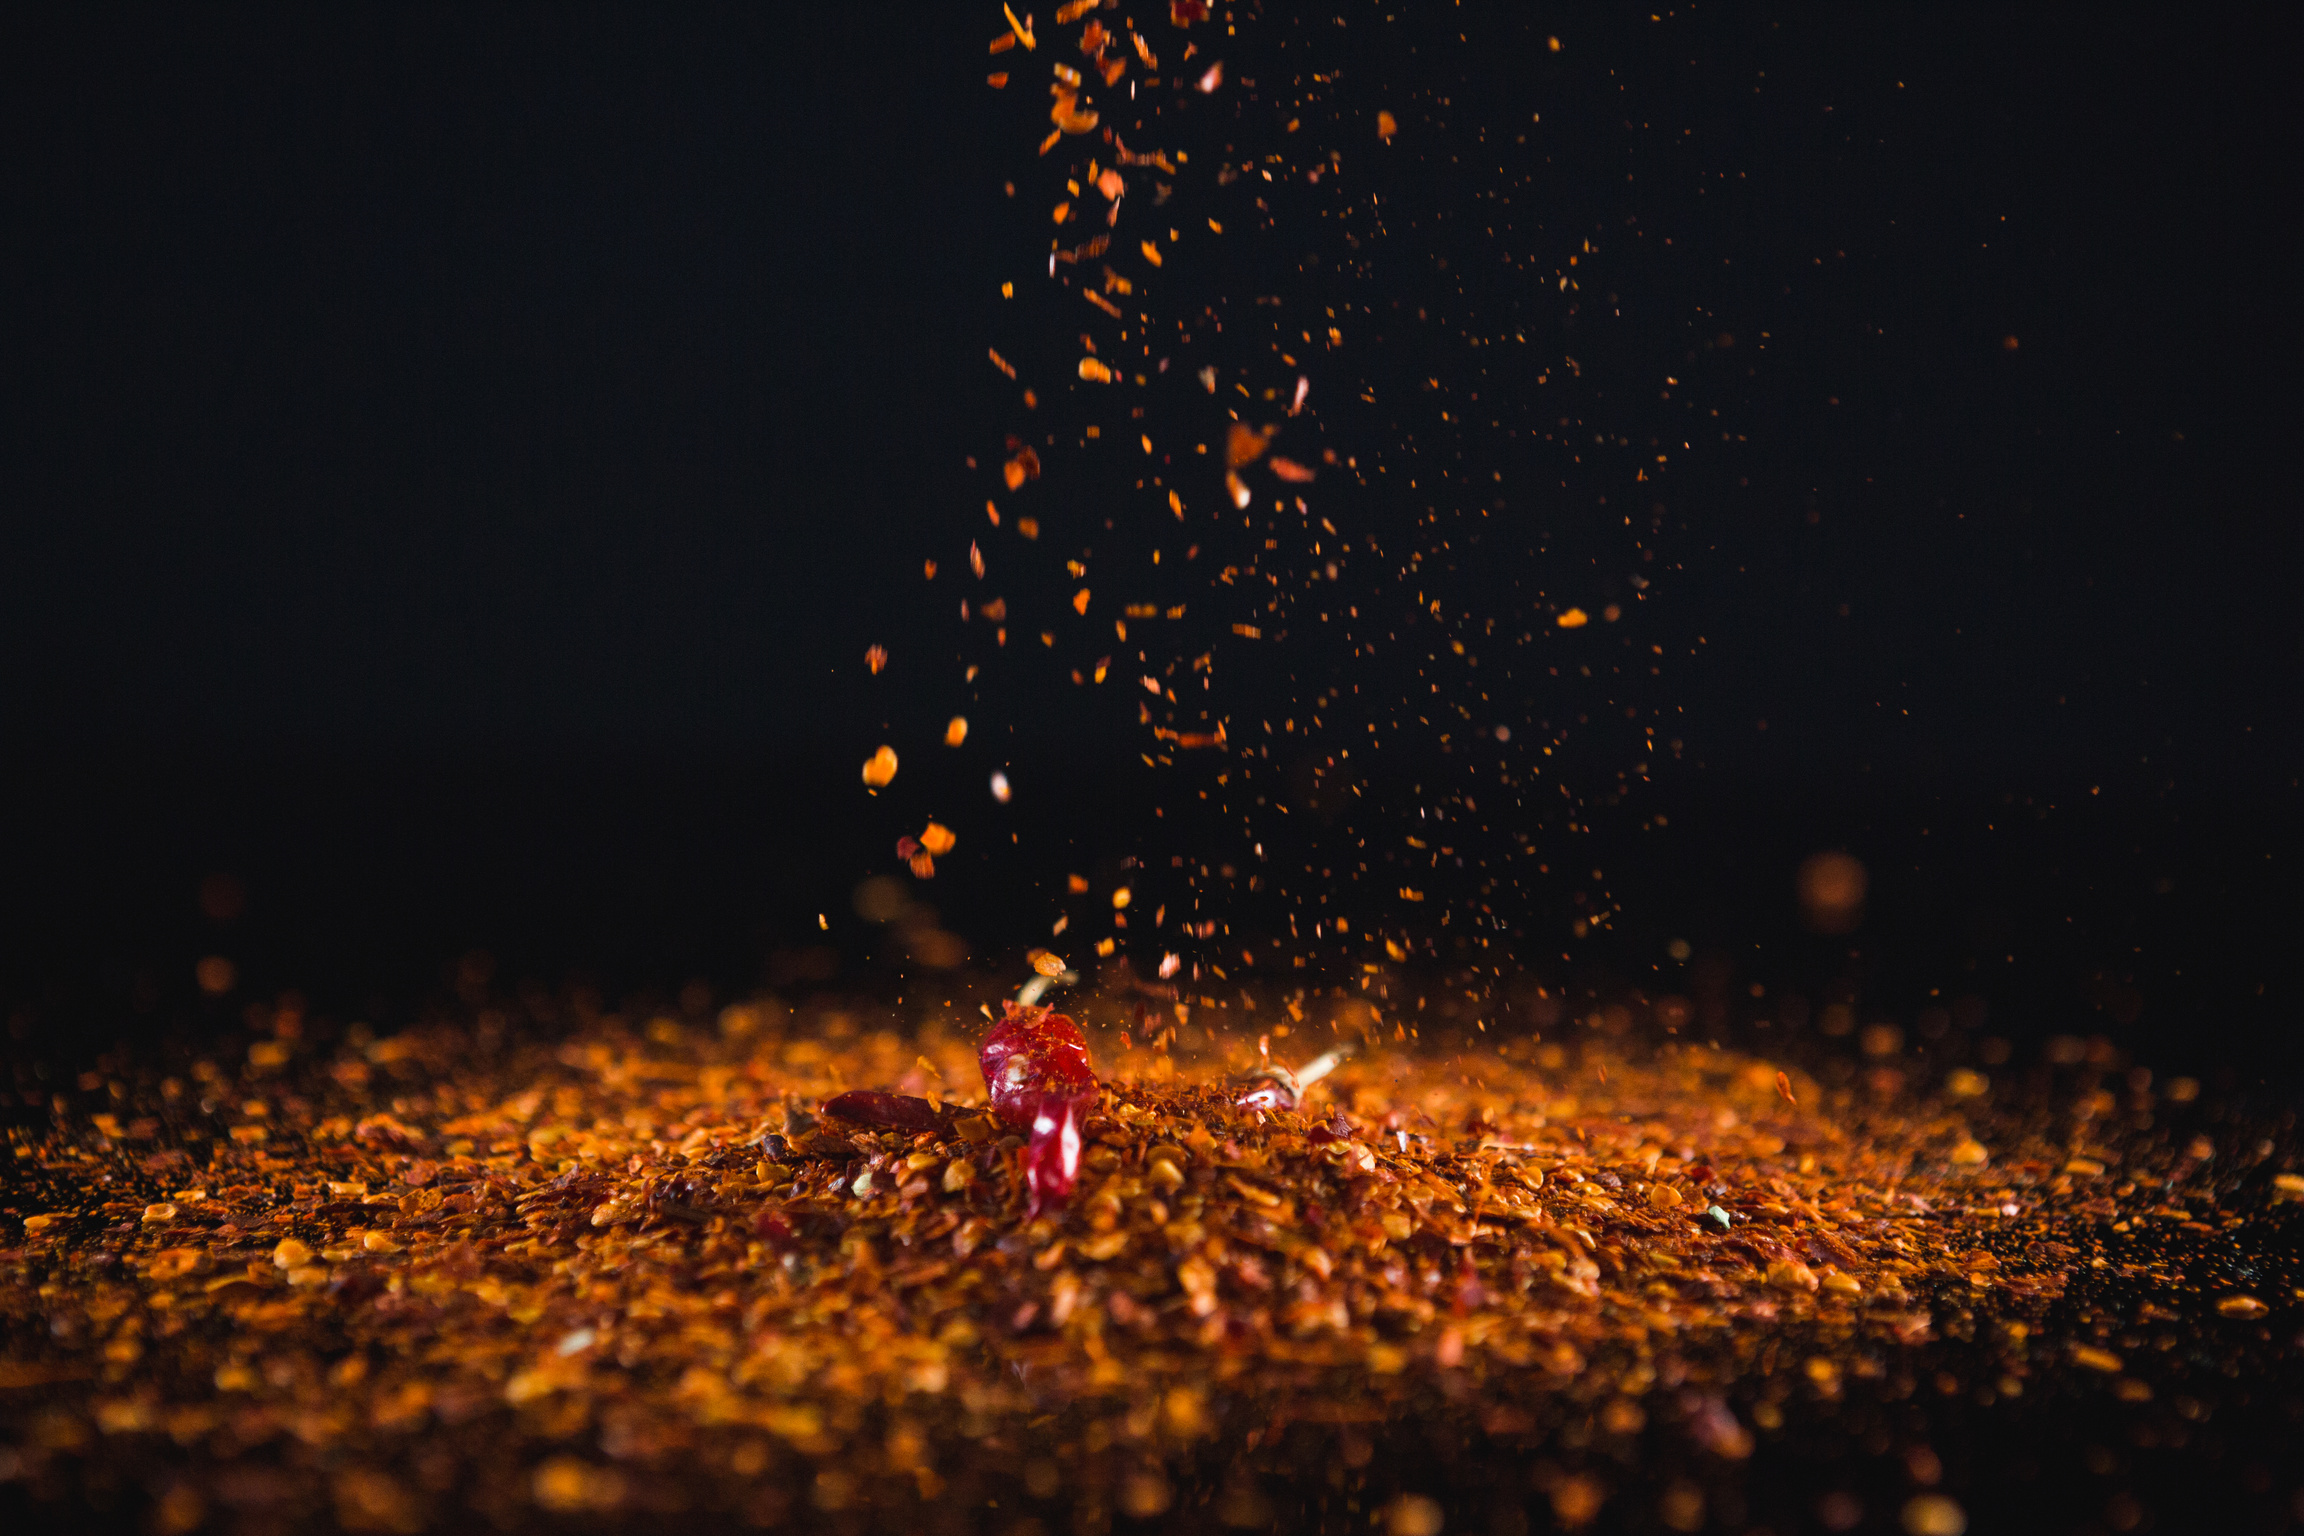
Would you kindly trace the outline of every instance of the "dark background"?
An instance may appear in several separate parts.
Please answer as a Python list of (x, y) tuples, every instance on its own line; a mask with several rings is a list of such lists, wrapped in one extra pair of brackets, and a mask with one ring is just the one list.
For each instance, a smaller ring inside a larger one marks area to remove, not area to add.
[[(853, 778), (887, 708), (860, 680), (865, 643), (931, 642), (912, 575), (971, 505), (959, 462), (996, 432), (981, 357), (1014, 216), (998, 185), (1026, 162), (980, 84), (994, 12), (950, 6), (865, 17), (831, 8), (145, 9), (82, 5), (0, 22), (0, 999), (25, 1050), (57, 1056), (230, 1018), (241, 1001), (293, 986), (336, 1015), (405, 1018), (476, 948), (504, 978), (744, 991), (827, 915), (854, 951), (848, 892), (887, 852)], [(1642, 802), (1670, 832), (1594, 831), (1627, 915), (1588, 966), (1647, 983), (1669, 937), (1781, 991), (1861, 976), (1866, 1010), (1907, 1019), (1935, 994), (1982, 996), (2007, 1034), (2108, 1031), (2166, 1069), (2222, 1071), (2281, 1093), (2300, 1079), (2298, 605), (2291, 35), (2239, 14), (1870, 7), (1578, 22), (1563, 58), (1663, 100), (1690, 71), (1725, 84), (1688, 109), (1739, 145), (1750, 185), (1703, 237), (1751, 276), (1738, 327), (1776, 338), (1741, 396), (1754, 472), (1674, 598), (1710, 650), (1681, 686), (1690, 750)], [(986, 955), (1029, 940), (1041, 915), (1018, 899), (1114, 817), (1101, 750), (1047, 717), (1019, 726), (1040, 842), (955, 871), (932, 895)], [(1857, 851), (1875, 881), (1866, 926), (1850, 941), (1801, 933), (1791, 872), (1821, 846)], [(242, 968), (233, 999), (200, 1002), (192, 964), (221, 951)], [(221, 926), (195, 900), (215, 872), (245, 884), (246, 912)]]

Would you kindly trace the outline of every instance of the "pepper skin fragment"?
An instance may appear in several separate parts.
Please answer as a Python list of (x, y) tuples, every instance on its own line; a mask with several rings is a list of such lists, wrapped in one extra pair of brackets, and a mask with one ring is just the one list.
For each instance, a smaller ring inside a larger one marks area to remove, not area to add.
[(917, 1134), (949, 1130), (953, 1117), (951, 1112), (920, 1097), (867, 1090), (852, 1090), (835, 1096), (823, 1103), (822, 1112), (827, 1116), (856, 1124)]
[(979, 1057), (995, 1118), (1010, 1131), (1027, 1135), (1024, 1165), (1033, 1213), (1064, 1202), (1077, 1182), (1082, 1146), (1081, 1128), (1100, 1095), (1082, 1032), (1072, 1020), (1045, 1007), (1019, 1007), (1011, 1002), (980, 1048)]

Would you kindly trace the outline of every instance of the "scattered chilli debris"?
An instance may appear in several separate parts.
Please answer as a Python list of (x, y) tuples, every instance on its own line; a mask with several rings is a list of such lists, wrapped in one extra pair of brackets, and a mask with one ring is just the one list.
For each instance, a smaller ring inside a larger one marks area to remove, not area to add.
[(2180, 1131), (2191, 1101), (2040, 1077), (2002, 1093), (1969, 1071), (1937, 1097), (1878, 1080), (1837, 1087), (1723, 1050), (1607, 1041), (1376, 1045), (1240, 1092), (1259, 1051), (1188, 1027), (1197, 1055), (1164, 1053), (1134, 989), (1085, 999), (1105, 1071), (1089, 1072), (1085, 1031), (1045, 1009), (1012, 1010), (981, 1042), (993, 1097), (929, 1095), (975, 1078), (979, 1025), (956, 1009), (909, 1022), (741, 1005), (711, 1028), (590, 1015), (559, 1041), (529, 1040), (502, 1014), (320, 1048), (291, 1034), (163, 1071), (123, 1060), (40, 1103), (45, 1126), (12, 1134), (0, 1225), (0, 1475), (58, 1508), (137, 1489), (149, 1528), (408, 1530), (476, 1517), (508, 1529), (573, 1515), (1006, 1529), (1022, 1506), (1069, 1530), (1161, 1516), (1195, 1530), (1285, 1494), (1304, 1526), (1439, 1529), (1413, 1457), (1371, 1463), (1372, 1436), (1490, 1448), (1507, 1481), (1448, 1484), (1447, 1498), (1531, 1500), (1571, 1527), (1610, 1511), (1693, 1531), (1709, 1498), (1766, 1499), (1737, 1480), (1835, 1414), (1881, 1403), (1922, 1529), (1956, 1529), (1963, 1509), (1917, 1425), (1925, 1408), (1989, 1426), (1994, 1403), (2179, 1426), (2201, 1422), (2296, 1329), (2293, 1221), (2304, 1178), (2234, 1116)]

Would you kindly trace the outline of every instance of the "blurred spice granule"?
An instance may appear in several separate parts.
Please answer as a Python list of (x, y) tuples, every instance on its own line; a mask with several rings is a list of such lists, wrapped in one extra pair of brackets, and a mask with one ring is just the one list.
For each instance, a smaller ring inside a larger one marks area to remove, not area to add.
[[(788, 1014), (768, 1005), (727, 1009), (718, 1028), (600, 1018), (556, 1039), (491, 1017), (327, 1044), (259, 1038), (241, 1059), (114, 1064), (12, 1135), (0, 1211), (0, 1496), (57, 1520), (101, 1511), (153, 1531), (644, 1525), (670, 1515), (768, 1527), (931, 1530), (1740, 1528), (1771, 1509), (1782, 1529), (1962, 1531), (1983, 1513), (1966, 1487), (1994, 1437), (2066, 1422), (2142, 1426), (2179, 1449), (2247, 1382), (2291, 1377), (2298, 1178), (2277, 1137), (2080, 1074), (1953, 1078), (1928, 1093), (1880, 1077), (1831, 1088), (1779, 1063), (1671, 1041), (1380, 1043), (1312, 1090), (1300, 1115), (1234, 1107), (1252, 1036), (1169, 1056), (1093, 1030), (1104, 1093), (1071, 1203), (1029, 1219), (1017, 1143), (981, 1114), (975, 1015)], [(814, 1111), (852, 1086), (934, 1095), (960, 1109), (949, 1134), (859, 1133)], [(2134, 1491), (2090, 1492), (2099, 1527), (2134, 1529), (2150, 1511)], [(1121, 1019), (1122, 1001), (1089, 999), (1083, 1017)]]

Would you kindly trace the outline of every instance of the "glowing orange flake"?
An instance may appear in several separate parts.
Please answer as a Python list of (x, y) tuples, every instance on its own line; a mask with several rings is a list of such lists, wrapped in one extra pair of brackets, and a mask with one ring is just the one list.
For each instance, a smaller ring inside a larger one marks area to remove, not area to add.
[(1276, 477), (1291, 483), (1307, 483), (1315, 479), (1315, 471), (1284, 457), (1274, 456), (1269, 465)]
[(1037, 45), (1036, 38), (1028, 25), (1018, 20), (1014, 11), (1004, 0), (1003, 10), (1015, 38), (1028, 50), (1035, 49)]
[(934, 857), (923, 849), (912, 854), (908, 861), (911, 873), (916, 877), (922, 879), (934, 878), (935, 866)]
[(1562, 629), (1574, 629), (1583, 627), (1589, 623), (1589, 616), (1579, 607), (1572, 607), (1557, 614), (1556, 623)]
[(1267, 435), (1235, 421), (1229, 427), (1226, 444), (1226, 462), (1229, 467), (1236, 468), (1250, 464), (1263, 455), (1268, 443)]
[(1198, 90), (1205, 94), (1212, 93), (1220, 87), (1223, 81), (1223, 64), (1219, 60), (1207, 70), (1197, 83)]
[(931, 821), (920, 835), (920, 844), (931, 854), (937, 856), (947, 855), (956, 844), (956, 835), (945, 825)]
[(1077, 95), (1071, 90), (1060, 85), (1053, 88), (1055, 97), (1050, 116), (1059, 133), (1078, 135), (1093, 131), (1100, 120), (1099, 114), (1092, 109), (1084, 110), (1079, 107)]
[(1072, 601), (1072, 605), (1078, 614), (1085, 616), (1090, 602), (1090, 589), (1083, 587), (1075, 595)]
[(1081, 358), (1078, 368), (1079, 376), (1082, 380), (1101, 383), (1109, 383), (1113, 381), (1114, 375), (1111, 369), (1097, 358), (1090, 356)]
[(928, 580), (935, 579), (938, 569), (938, 563), (932, 559), (926, 559), (924, 563), (924, 578)]
[(1035, 972), (1040, 975), (1052, 978), (1062, 975), (1067, 968), (1063, 958), (1046, 949), (1034, 949), (1029, 953), (1028, 958)]
[(1389, 142), (1398, 131), (1397, 121), (1390, 111), (1379, 111), (1377, 118), (1377, 129), (1380, 139)]
[(996, 367), (1012, 380), (1017, 377), (1016, 369), (995, 349), (988, 349), (989, 358)]
[(1096, 179), (1095, 185), (1098, 192), (1108, 200), (1116, 200), (1124, 193), (1126, 185), (1124, 180), (1114, 169), (1106, 168)]
[(1056, 25), (1066, 25), (1097, 8), (1101, 0), (1068, 0), (1068, 2), (1059, 6), (1055, 14)]
[(876, 789), (888, 785), (898, 773), (898, 757), (892, 747), (882, 744), (865, 763), (862, 770), (862, 780), (868, 786)]
[(949, 722), (944, 737), (946, 745), (955, 748), (960, 747), (966, 739), (969, 728), (968, 722), (964, 716), (955, 715)]
[(990, 87), (996, 89), (1003, 89), (1009, 81), (1009, 76), (1006, 71), (1001, 72), (994, 72), (987, 75), (987, 82)]
[(1171, 488), (1168, 500), (1172, 511), (1178, 520), (1182, 520), (1184, 513), (1184, 504), (1178, 492)]
[(869, 647), (865, 657), (868, 670), (873, 676), (879, 674), (887, 664), (888, 653), (884, 647), (876, 644)]
[(1068, 889), (1074, 894), (1085, 894), (1090, 888), (1090, 883), (1087, 879), (1076, 874), (1068, 875)]
[(1236, 472), (1228, 471), (1225, 478), (1227, 490), (1237, 508), (1244, 510), (1248, 507), (1252, 499), (1252, 493)]
[(1152, 241), (1147, 240), (1140, 243), (1141, 253), (1148, 262), (1156, 267), (1163, 265), (1163, 255)]
[(985, 563), (979, 546), (975, 541), (971, 541), (969, 557), (971, 569), (974, 575), (981, 579), (985, 573)]
[(1170, 0), (1169, 10), (1172, 24), (1180, 28), (1187, 27), (1194, 22), (1208, 20), (1209, 8), (1205, 0)]

